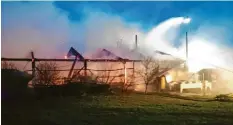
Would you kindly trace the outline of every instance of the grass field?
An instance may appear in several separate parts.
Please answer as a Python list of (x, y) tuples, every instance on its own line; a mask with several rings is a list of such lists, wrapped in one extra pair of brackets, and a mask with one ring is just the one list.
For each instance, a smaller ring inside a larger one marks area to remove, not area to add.
[(75, 97), (55, 98), (50, 98), (38, 100), (12, 102), (10, 103), (2, 102), (2, 124), (5, 125), (71, 125), (202, 125), (206, 124), (213, 125), (233, 125), (233, 103), (231, 102), (202, 101), (198, 101), (183, 99), (173, 98), (155, 94), (151, 95), (133, 94), (134, 95), (122, 96), (113, 95), (109, 96), (91, 96), (80, 98)]

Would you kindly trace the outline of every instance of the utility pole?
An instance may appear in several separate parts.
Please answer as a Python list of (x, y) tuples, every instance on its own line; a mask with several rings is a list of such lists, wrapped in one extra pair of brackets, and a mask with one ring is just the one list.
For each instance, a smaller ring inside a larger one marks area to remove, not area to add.
[(120, 48), (120, 42), (122, 41), (118, 40), (117, 43), (117, 48)]
[(137, 40), (137, 35), (135, 35), (135, 50), (137, 50), (137, 43), (138, 45)]
[[(132, 80), (134, 84), (135, 76), (135, 62), (133, 60), (133, 80)], [(135, 53), (137, 50), (137, 35), (135, 35), (135, 48), (133, 49)]]
[(188, 60), (188, 32), (186, 32), (186, 60)]

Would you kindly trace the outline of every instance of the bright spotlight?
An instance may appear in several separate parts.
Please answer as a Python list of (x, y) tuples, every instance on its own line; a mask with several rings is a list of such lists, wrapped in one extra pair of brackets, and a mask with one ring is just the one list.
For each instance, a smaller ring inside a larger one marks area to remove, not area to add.
[(183, 21), (184, 24), (186, 24), (190, 23), (191, 19), (192, 18), (184, 18)]

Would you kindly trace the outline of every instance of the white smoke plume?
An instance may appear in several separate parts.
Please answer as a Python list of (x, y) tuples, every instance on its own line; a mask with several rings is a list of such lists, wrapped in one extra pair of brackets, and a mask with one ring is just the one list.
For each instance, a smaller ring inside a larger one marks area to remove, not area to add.
[[(86, 15), (86, 19), (83, 24), (83, 22), (76, 22), (68, 20), (68, 16), (64, 11), (64, 13), (54, 6), (52, 2), (45, 2), (41, 3), (33, 2), (28, 3), (10, 2), (7, 3), (3, 3), (3, 15), (2, 41), (2, 57), (23, 57), (27, 56), (30, 51), (33, 50), (36, 57), (48, 58), (52, 58), (56, 57), (59, 58), (64, 57), (64, 54), (66, 54), (70, 46), (74, 46), (79, 52), (80, 50), (83, 55), (85, 49), (87, 51), (92, 51), (98, 48), (102, 48), (106, 46), (116, 46), (117, 42), (122, 39), (124, 43), (129, 46), (133, 44), (134, 40), (134, 35), (136, 34), (140, 35), (139, 40), (143, 35), (135, 24), (129, 25), (123, 21), (120, 17), (114, 16), (109, 15), (102, 12), (90, 12), (85, 10)], [(37, 11), (30, 11), (35, 10)]]
[[(182, 24), (184, 17), (173, 17), (157, 25), (148, 32), (143, 32), (140, 28), (140, 24), (130, 24), (125, 22), (120, 16), (112, 15), (99, 11), (92, 12), (89, 8), (84, 10), (86, 17), (83, 22), (78, 22), (70, 21), (67, 13), (64, 12), (55, 7), (52, 2), (44, 2), (40, 3), (36, 2), (25, 3), (15, 2), (7, 2), (2, 4), (2, 57), (27, 57), (32, 49), (36, 57), (47, 58), (63, 58), (71, 45), (84, 55), (89, 55), (99, 48), (113, 48), (117, 46), (117, 42), (121, 40), (123, 45), (127, 48), (131, 49), (134, 47), (135, 35), (138, 34), (138, 42), (139, 50), (144, 54), (152, 54), (156, 50), (163, 51), (185, 59), (185, 36), (183, 35), (180, 39), (182, 44), (176, 48), (174, 45), (174, 41), (179, 34), (180, 26)], [(228, 37), (229, 33), (226, 26), (217, 26), (210, 23), (204, 23), (196, 30), (191, 30), (189, 34), (189, 51), (190, 65), (195, 71), (201, 68), (210, 66), (202, 63), (207, 62), (228, 69), (233, 70), (233, 49), (223, 44), (226, 43), (230, 43)], [(199, 61), (199, 63), (195, 62), (192, 60)]]

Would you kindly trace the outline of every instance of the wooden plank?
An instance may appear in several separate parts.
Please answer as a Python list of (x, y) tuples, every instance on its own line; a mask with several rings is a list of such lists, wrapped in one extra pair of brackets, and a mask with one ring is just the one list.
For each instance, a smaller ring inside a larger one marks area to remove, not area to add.
[[(128, 59), (121, 60), (105, 59), (84, 59), (88, 62), (124, 62), (122, 61), (129, 62), (134, 62), (132, 61), (136, 62), (140, 62), (143, 60), (126, 60)], [(35, 61), (65, 61), (72, 62), (76, 59), (56, 59), (40, 58), (35, 58)], [(33, 59), (29, 58), (1, 58), (2, 61), (30, 61)], [(76, 61), (82, 62), (85, 60), (78, 60)]]

